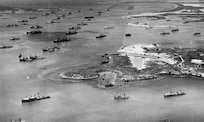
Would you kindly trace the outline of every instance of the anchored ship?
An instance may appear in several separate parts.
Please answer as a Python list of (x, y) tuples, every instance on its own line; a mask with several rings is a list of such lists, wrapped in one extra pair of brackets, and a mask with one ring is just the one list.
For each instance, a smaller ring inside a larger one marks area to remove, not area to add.
[(34, 56), (23, 56), (21, 53), (19, 56), (19, 61), (22, 62), (31, 62), (35, 60), (40, 60), (45, 59), (45, 57), (41, 57), (36, 55)]
[(97, 35), (96, 38), (103, 38), (107, 36), (104, 34), (99, 34), (101, 35)]
[(52, 42), (57, 43), (58, 43), (71, 41), (71, 39), (64, 37), (66, 38), (60, 38), (62, 39), (58, 38)]
[(28, 34), (41, 34), (43, 32), (39, 30), (35, 30), (26, 32)]
[(37, 95), (33, 94), (35, 95), (26, 96), (26, 97), (22, 99), (22, 103), (28, 102), (32, 102), (36, 101), (50, 98), (50, 96), (43, 96), (38, 93)]
[(0, 45), (0, 49), (11, 48), (14, 46), (8, 45)]
[(126, 96), (125, 93), (121, 94), (122, 93), (117, 93), (114, 95), (114, 99), (118, 100), (129, 99), (129, 96)]
[(11, 41), (20, 40), (20, 38), (16, 37), (12, 37), (8, 39)]
[(44, 52), (52, 52), (60, 50), (60, 48), (58, 47), (46, 47), (48, 48), (44, 48), (43, 51)]

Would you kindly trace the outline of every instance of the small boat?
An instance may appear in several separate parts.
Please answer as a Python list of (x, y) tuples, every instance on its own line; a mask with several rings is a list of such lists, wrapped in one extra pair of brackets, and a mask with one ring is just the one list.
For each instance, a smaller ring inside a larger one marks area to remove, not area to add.
[(185, 92), (184, 92), (180, 90), (180, 91), (171, 92), (164, 94), (164, 97), (169, 97), (178, 96), (185, 95)]
[(29, 17), (29, 19), (36, 19), (38, 17)]
[(30, 28), (35, 29), (43, 28), (44, 27), (37, 25), (33, 25), (35, 26), (31, 26)]
[(9, 122), (27, 122), (25, 121), (20, 118), (18, 119), (12, 120)]
[(46, 24), (49, 24), (60, 23), (59, 21), (49, 20), (51, 21), (47, 21)]
[(66, 38), (58, 39), (60, 38), (57, 39), (52, 42), (56, 43), (67, 42), (72, 40), (68, 38)]
[(15, 37), (11, 37), (9, 40), (11, 41), (20, 40), (20, 38)]
[(178, 32), (179, 30), (177, 27), (176, 29), (172, 29), (171, 32)]
[(84, 17), (84, 19), (93, 19), (95, 17), (93, 16), (88, 16)]
[(46, 99), (51, 98), (50, 96), (43, 96), (38, 93), (36, 96), (35, 94), (30, 96), (26, 96), (26, 97), (22, 99), (22, 103), (29, 102), (34, 102), (34, 101)]
[(46, 47), (48, 48), (44, 48), (43, 51), (44, 52), (52, 52), (57, 51), (61, 48), (57, 47)]
[(89, 25), (87, 23), (83, 22), (79, 23), (78, 22), (77, 26), (82, 26)]
[(198, 32), (193, 33), (194, 36), (200, 35), (202, 33)]
[(126, 96), (125, 93), (121, 94), (120, 93), (116, 93), (116, 95), (114, 95), (114, 99), (118, 100), (122, 100), (129, 99), (129, 96)]
[(73, 35), (78, 33), (75, 29), (73, 30), (69, 30), (67, 33), (66, 31), (66, 35)]
[(12, 48), (14, 46), (8, 45), (2, 45), (1, 44), (0, 49)]
[(31, 62), (35, 60), (40, 60), (45, 59), (45, 57), (35, 56), (37, 55), (33, 56), (23, 56), (21, 53), (19, 56), (19, 61), (22, 62)]
[(104, 29), (114, 29), (114, 27), (112, 26), (108, 27), (104, 27)]
[(65, 14), (70, 15), (73, 13), (69, 12)]
[(79, 26), (72, 26), (74, 27), (70, 27), (69, 30), (74, 30), (81, 29), (81, 27)]
[(103, 38), (107, 36), (104, 34), (99, 34), (101, 35), (97, 35), (96, 38)]
[(168, 32), (161, 32), (160, 35), (167, 35), (171, 33)]
[(127, 37), (133, 36), (132, 35), (128, 33), (124, 35), (126, 36)]
[(21, 23), (28, 22), (28, 20), (20, 20), (19, 22)]
[(28, 34), (42, 34), (42, 31), (38, 30), (35, 30), (26, 32)]
[(42, 14), (42, 16), (46, 16), (51, 15), (49, 13), (46, 13)]
[(15, 24), (11, 24), (7, 25), (7, 27), (17, 27), (19, 25)]

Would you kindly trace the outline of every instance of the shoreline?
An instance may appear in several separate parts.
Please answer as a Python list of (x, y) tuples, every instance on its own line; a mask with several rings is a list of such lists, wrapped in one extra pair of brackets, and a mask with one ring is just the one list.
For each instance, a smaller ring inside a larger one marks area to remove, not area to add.
[(80, 77), (68, 76), (65, 75), (66, 71), (65, 71), (61, 73), (60, 73), (59, 77), (63, 79), (67, 79), (78, 80), (91, 80), (99, 77), (100, 76), (96, 76), (85, 78), (81, 77), (80, 79)]

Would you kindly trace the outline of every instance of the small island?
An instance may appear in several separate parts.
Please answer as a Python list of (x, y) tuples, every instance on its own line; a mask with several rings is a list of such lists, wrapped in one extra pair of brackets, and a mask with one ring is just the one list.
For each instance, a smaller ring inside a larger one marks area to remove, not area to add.
[(60, 77), (64, 79), (81, 80), (83, 81), (86, 80), (94, 79), (94, 82), (91, 84), (98, 88), (107, 89), (118, 87), (129, 83), (138, 82), (144, 80), (151, 80), (159, 78), (162, 78), (162, 75), (170, 75), (178, 77), (192, 76), (201, 78), (204, 77), (203, 69), (204, 67), (203, 63), (204, 57), (204, 49), (182, 48), (175, 47), (171, 48), (162, 48), (155, 44), (146, 45), (142, 44), (138, 44), (136, 45), (132, 45), (120, 48), (117, 54), (105, 54), (101, 56), (101, 62), (93, 66), (88, 67), (83, 69), (78, 69), (70, 71), (67, 71), (60, 73)]

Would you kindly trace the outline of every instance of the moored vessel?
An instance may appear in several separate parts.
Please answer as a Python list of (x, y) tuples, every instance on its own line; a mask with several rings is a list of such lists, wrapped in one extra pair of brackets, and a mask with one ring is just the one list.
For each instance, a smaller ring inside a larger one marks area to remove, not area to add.
[(118, 100), (122, 100), (129, 99), (129, 96), (126, 96), (125, 93), (121, 94), (122, 93), (117, 93), (114, 95), (114, 99)]
[(104, 34), (99, 34), (101, 35), (97, 35), (96, 38), (103, 38), (107, 36)]
[(72, 41), (70, 40), (72, 39), (68, 38), (64, 37), (66, 38), (60, 38), (62, 39), (58, 38), (52, 42), (57, 43), (58, 43)]
[(38, 30), (35, 30), (26, 32), (28, 34), (42, 34), (42, 31)]
[(22, 99), (22, 103), (29, 102), (33, 102), (39, 100), (41, 100), (50, 98), (50, 96), (46, 95), (48, 96), (43, 96), (38, 93), (37, 95), (33, 94), (35, 95), (26, 96), (26, 97)]
[(185, 95), (185, 92), (184, 92), (180, 90), (180, 91), (171, 92), (164, 94), (164, 97), (169, 97), (178, 96)]

